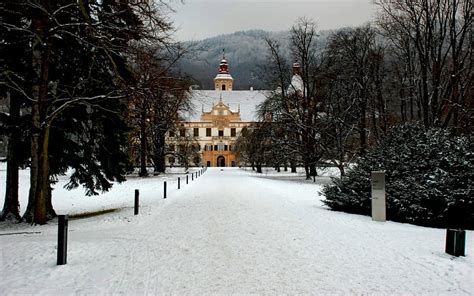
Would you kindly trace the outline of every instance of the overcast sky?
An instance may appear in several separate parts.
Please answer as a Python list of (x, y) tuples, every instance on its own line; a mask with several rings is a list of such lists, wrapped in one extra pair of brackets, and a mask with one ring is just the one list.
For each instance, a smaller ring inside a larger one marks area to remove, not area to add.
[(170, 0), (171, 6), (176, 12), (169, 15), (177, 28), (176, 38), (181, 41), (198, 40), (217, 35), (252, 29), (260, 29), (272, 31), (288, 30), (294, 23), (297, 18), (303, 16), (314, 19), (321, 30), (338, 28), (346, 26), (353, 26), (365, 23), (373, 19), (374, 9), (373, 0), (251, 0), (184, 0), (183, 4), (181, 0)]

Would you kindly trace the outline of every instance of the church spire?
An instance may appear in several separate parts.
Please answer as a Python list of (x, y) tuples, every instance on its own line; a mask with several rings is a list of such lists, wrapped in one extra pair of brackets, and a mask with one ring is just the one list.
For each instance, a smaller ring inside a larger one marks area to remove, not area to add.
[(219, 70), (219, 74), (229, 74), (228, 63), (226, 59), (225, 58), (225, 51), (223, 48), (222, 56), (222, 60), (220, 61)]
[(220, 61), (218, 73), (214, 79), (215, 86), (215, 90), (230, 91), (232, 91), (233, 85), (233, 79), (231, 75), (230, 76), (229, 66), (227, 61), (225, 57), (225, 49), (223, 49), (222, 52), (222, 60)]

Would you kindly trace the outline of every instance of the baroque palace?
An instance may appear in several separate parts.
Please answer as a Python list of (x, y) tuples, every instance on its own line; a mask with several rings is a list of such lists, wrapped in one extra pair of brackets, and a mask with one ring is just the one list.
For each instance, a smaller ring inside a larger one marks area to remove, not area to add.
[[(171, 131), (167, 134), (166, 142), (170, 151), (180, 150), (179, 137), (185, 137), (190, 138), (194, 141), (200, 155), (200, 164), (210, 167), (230, 167), (239, 166), (234, 145), (243, 128), (257, 122), (256, 107), (266, 99), (265, 91), (256, 91), (252, 89), (243, 91), (233, 91), (233, 84), (234, 80), (230, 73), (228, 63), (224, 55), (219, 66), (219, 70), (214, 80), (215, 90), (191, 90), (191, 102), (193, 111), (182, 115), (184, 121), (177, 123), (177, 131)], [(171, 156), (166, 156), (166, 166), (180, 166), (178, 158)], [(195, 160), (191, 163), (197, 164)]]

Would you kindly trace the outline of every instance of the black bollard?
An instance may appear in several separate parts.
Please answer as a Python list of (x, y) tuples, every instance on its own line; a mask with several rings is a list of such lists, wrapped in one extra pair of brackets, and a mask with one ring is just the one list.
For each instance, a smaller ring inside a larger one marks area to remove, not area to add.
[(178, 177), (178, 189), (180, 189), (180, 177)]
[(191, 179), (193, 182), (194, 178), (194, 173), (192, 173), (191, 176), (192, 177)]
[(446, 237), (446, 241), (445, 252), (451, 255), (459, 257), (460, 256), (465, 256), (465, 240), (466, 234), (465, 230), (457, 229), (447, 229)]
[(168, 182), (164, 181), (164, 197), (162, 198), (166, 199), (167, 197), (167, 183)]
[(57, 257), (57, 265), (63, 265), (67, 264), (67, 243), (68, 221), (68, 215), (58, 215), (58, 236)]
[(134, 208), (134, 215), (138, 215), (139, 213), (139, 190), (137, 189), (135, 189), (135, 193)]
[(186, 175), (186, 184), (188, 184), (188, 175)]

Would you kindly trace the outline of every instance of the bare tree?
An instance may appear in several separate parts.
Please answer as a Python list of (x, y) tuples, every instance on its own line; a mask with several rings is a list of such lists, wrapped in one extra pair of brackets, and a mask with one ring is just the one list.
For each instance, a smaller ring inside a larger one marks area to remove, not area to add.
[(403, 90), (407, 83), (410, 91), (402, 96), (408, 96), (408, 100), (412, 109), (411, 99), (416, 96), (417, 104), (417, 119), (421, 119), (425, 126), (439, 125), (444, 126), (452, 125), (461, 129), (460, 122), (467, 122), (460, 118), (465, 118), (472, 114), (468, 105), (472, 83), (473, 56), (472, 51), (473, 31), (473, 2), (469, 0), (449, 0), (445, 1), (433, 0), (376, 0), (379, 9), (378, 22), (391, 42), (397, 54), (404, 63), (405, 71), (401, 71), (407, 82), (401, 85)]

